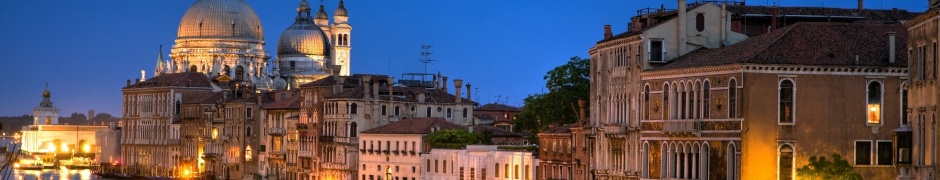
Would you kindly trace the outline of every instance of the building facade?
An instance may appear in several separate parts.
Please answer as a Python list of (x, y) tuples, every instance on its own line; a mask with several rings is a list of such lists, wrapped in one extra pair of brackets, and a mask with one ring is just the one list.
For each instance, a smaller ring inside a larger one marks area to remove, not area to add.
[(908, 33), (907, 54), (910, 58), (908, 63), (909, 75), (905, 84), (901, 87), (903, 92), (902, 127), (897, 134), (906, 134), (907, 138), (897, 138), (906, 142), (898, 142), (897, 157), (899, 174), (897, 179), (936, 179), (940, 170), (937, 166), (938, 151), (937, 146), (938, 142), (937, 127), (937, 105), (940, 100), (937, 81), (938, 75), (938, 49), (937, 45), (940, 21), (936, 1), (931, 1), (930, 8), (927, 12), (905, 23)]
[(537, 171), (539, 167), (539, 159), (535, 157), (534, 152), (526, 151), (517, 151), (499, 150), (497, 146), (489, 145), (469, 145), (464, 149), (431, 149), (429, 153), (421, 155), (421, 160), (424, 170), (421, 175), (422, 180), (476, 179), (515, 180), (529, 180), (537, 178)]

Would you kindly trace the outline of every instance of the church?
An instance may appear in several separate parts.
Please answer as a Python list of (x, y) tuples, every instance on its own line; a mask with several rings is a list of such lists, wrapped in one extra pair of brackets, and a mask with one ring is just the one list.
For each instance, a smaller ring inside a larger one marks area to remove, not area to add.
[(209, 77), (228, 76), (238, 82), (250, 85), (259, 90), (291, 89), (329, 75), (335, 72), (343, 76), (348, 76), (350, 72), (350, 38), (351, 26), (348, 22), (348, 13), (344, 6), (344, 2), (340, 0), (331, 22), (322, 4), (314, 15), (307, 0), (302, 0), (296, 10), (297, 14), (293, 24), (286, 28), (278, 39), (275, 60), (271, 62), (271, 56), (264, 46), (266, 44), (261, 23), (255, 11), (243, 0), (198, 0), (188, 9), (180, 22), (176, 42), (171, 51), (169, 60), (165, 60), (161, 49), (154, 72), (155, 76), (168, 73), (199, 72)]

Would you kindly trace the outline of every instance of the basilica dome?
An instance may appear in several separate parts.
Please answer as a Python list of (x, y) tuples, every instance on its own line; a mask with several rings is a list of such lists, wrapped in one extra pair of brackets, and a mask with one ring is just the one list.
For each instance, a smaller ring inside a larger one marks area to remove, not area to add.
[(313, 55), (320, 55), (328, 57), (331, 50), (328, 37), (314, 22), (310, 15), (309, 7), (303, 7), (308, 6), (304, 0), (299, 9), (298, 7), (298, 16), (295, 21), (295, 23), (288, 27), (281, 35), (278, 42), (277, 53), (278, 57), (302, 56)]
[(181, 20), (178, 32), (178, 39), (230, 39), (252, 41), (263, 41), (263, 33), (260, 21), (254, 10), (243, 0), (199, 0), (192, 4)]

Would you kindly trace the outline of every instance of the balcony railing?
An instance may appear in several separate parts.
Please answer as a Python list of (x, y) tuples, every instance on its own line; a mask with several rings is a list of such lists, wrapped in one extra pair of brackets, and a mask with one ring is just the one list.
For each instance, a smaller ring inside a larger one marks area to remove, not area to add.
[(667, 134), (674, 135), (693, 135), (698, 136), (700, 135), (701, 127), (702, 123), (700, 119), (686, 119), (682, 120), (667, 120), (663, 121), (663, 132)]
[(267, 132), (271, 135), (284, 135), (286, 131), (284, 128), (268, 128)]
[(319, 136), (319, 141), (322, 142), (333, 142), (333, 138), (334, 140), (333, 136)]

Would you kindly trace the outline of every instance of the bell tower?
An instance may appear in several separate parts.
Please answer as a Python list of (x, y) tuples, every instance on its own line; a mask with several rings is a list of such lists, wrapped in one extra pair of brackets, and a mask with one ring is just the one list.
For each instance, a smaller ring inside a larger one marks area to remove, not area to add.
[[(333, 41), (333, 65), (340, 65), (339, 75), (344, 76), (350, 76), (350, 57), (351, 45), (350, 40), (351, 30), (351, 26), (348, 22), (348, 13), (344, 6), (343, 0), (340, 0), (337, 8), (334, 14), (334, 22), (330, 28), (330, 32), (332, 33)], [(338, 71), (335, 68), (334, 71)]]

